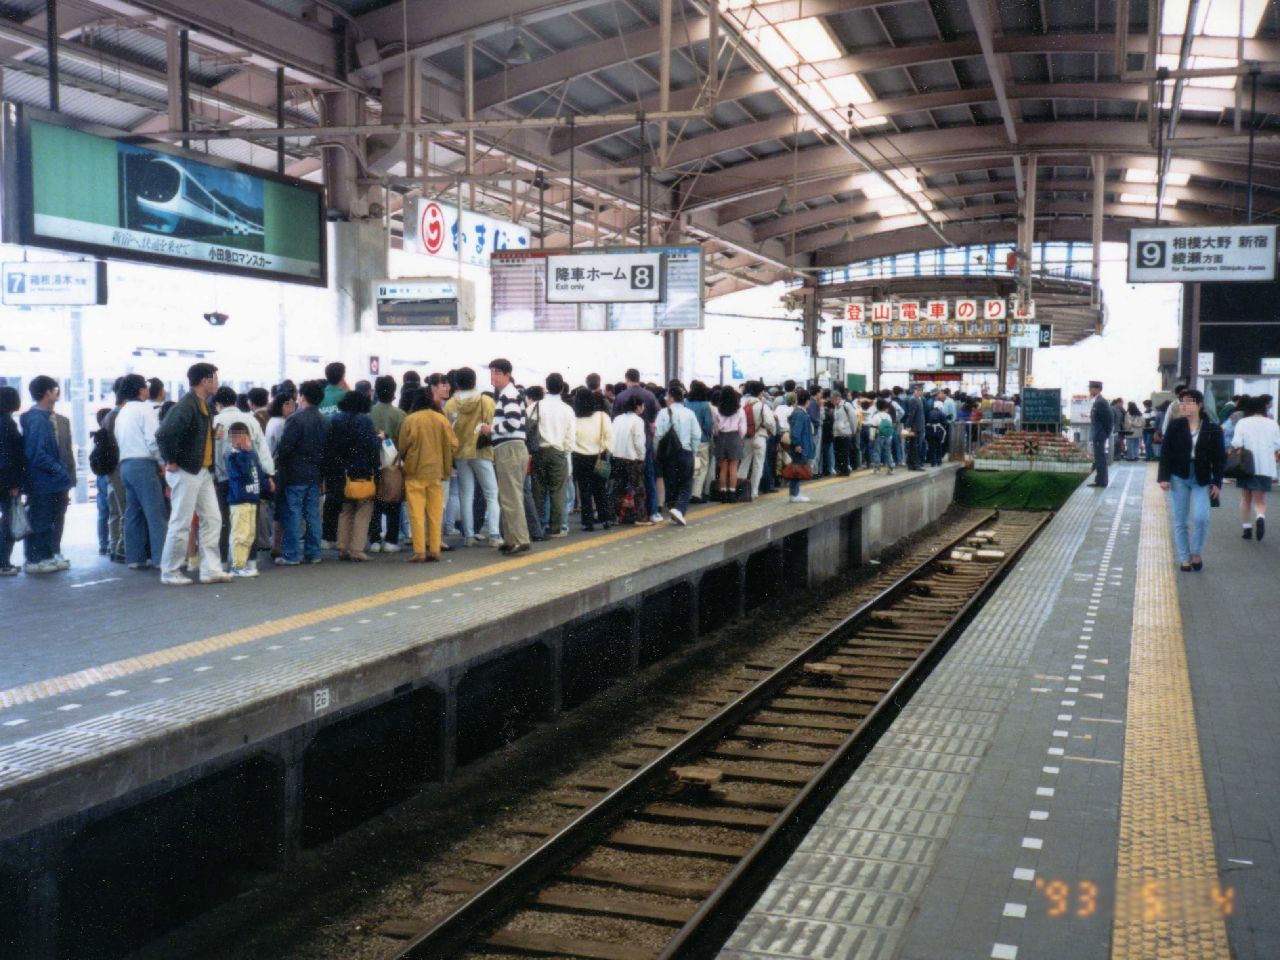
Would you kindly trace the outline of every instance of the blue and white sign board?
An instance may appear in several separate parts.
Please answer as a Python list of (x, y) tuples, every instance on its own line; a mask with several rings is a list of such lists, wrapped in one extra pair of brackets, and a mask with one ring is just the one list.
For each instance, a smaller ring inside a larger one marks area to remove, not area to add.
[(458, 281), (453, 279), (427, 279), (405, 278), (403, 279), (389, 279), (376, 281), (374, 285), (375, 299), (380, 302), (395, 301), (415, 301), (460, 298), (460, 287)]
[(461, 261), (475, 266), (489, 267), (491, 255), (496, 251), (530, 250), (530, 231), (525, 227), (468, 210), (459, 211), (457, 207), (434, 200), (415, 197), (405, 211), (405, 248), (409, 251)]
[(85, 261), (41, 262), (10, 262), (0, 265), (0, 281), (3, 285), (3, 304), (13, 306), (77, 306), (106, 304), (106, 265), (103, 261)]
[(636, 253), (596, 252), (548, 255), (546, 259), (546, 298), (549, 303), (655, 303), (663, 301), (665, 292), (664, 259), (662, 252), (650, 250)]
[(1128, 282), (1267, 282), (1275, 280), (1277, 253), (1277, 226), (1256, 226), (1155, 228), (1133, 229), (1129, 235)]

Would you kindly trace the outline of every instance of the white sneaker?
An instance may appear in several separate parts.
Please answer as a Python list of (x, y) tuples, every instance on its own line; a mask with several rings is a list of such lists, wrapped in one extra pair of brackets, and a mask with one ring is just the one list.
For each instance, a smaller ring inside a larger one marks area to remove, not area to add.
[(381, 541), (373, 541), (368, 545), (366, 549), (368, 553), (378, 553), (383, 552), (383, 545)]
[(206, 584), (230, 582), (233, 578), (232, 574), (219, 570), (205, 574), (200, 577), (200, 583)]
[(400, 545), (396, 543), (382, 543), (381, 548), (381, 552), (386, 553), (396, 553), (401, 551), (402, 549)]
[(162, 574), (161, 581), (162, 585), (176, 586), (191, 585), (194, 581), (179, 573), (175, 572), (171, 573)]
[(71, 561), (59, 553), (54, 555), (51, 560), (56, 566), (57, 570), (65, 570), (69, 569), (71, 565)]
[(660, 523), (664, 519), (661, 512), (653, 512), (650, 517), (650, 521), (653, 523)]
[(256, 578), (259, 574), (257, 570), (246, 566), (247, 567), (233, 568), (229, 571), (228, 579), (233, 578)]
[(568, 536), (568, 532), (563, 530), (548, 534), (548, 538), (563, 538)]
[(668, 511), (670, 520), (680, 526), (687, 526), (687, 523), (682, 513), (676, 508), (672, 508)]
[(463, 546), (469, 548), (480, 545), (483, 542), (477, 538), (473, 536), (465, 538)]
[(336, 549), (336, 543), (332, 541), (324, 540), (322, 539), (320, 542), (320, 546), (322, 550), (329, 550)]
[(24, 573), (31, 575), (57, 572), (61, 569), (52, 557), (44, 561), (24, 564), (23, 569)]
[(811, 502), (811, 499), (809, 497), (802, 495), (795, 495), (790, 497), (790, 503), (804, 503)]
[(253, 571), (256, 574), (258, 570), (258, 561), (255, 559), (251, 559), (246, 562), (246, 568)]
[(503, 542), (500, 536), (489, 538), (483, 542), (489, 547), (497, 549), (503, 547)]

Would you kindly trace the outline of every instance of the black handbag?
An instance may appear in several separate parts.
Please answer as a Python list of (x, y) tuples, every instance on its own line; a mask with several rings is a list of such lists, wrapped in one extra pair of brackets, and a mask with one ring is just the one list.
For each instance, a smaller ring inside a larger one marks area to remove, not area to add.
[(1225, 465), (1223, 473), (1225, 477), (1238, 480), (1250, 478), (1255, 475), (1256, 470), (1253, 455), (1249, 449), (1241, 447), (1232, 447), (1227, 452)]

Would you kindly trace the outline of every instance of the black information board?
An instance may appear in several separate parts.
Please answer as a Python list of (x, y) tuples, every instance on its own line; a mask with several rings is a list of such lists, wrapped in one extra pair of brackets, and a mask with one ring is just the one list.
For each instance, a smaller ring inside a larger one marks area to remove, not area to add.
[(377, 303), (377, 326), (381, 329), (459, 329), (459, 304), (456, 298), (433, 300), (411, 301), (387, 301)]
[(1022, 395), (1021, 416), (1023, 424), (1060, 424), (1062, 414), (1060, 389), (1040, 389), (1026, 388)]

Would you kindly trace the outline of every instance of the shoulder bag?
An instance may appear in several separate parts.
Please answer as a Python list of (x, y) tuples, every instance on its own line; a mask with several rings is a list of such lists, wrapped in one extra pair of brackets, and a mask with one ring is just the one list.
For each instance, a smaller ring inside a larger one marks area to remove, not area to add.
[(1255, 475), (1256, 469), (1252, 453), (1248, 448), (1240, 447), (1232, 447), (1227, 452), (1225, 465), (1223, 473), (1225, 477), (1237, 480), (1247, 479)]
[(601, 452), (597, 457), (593, 467), (593, 472), (594, 476), (602, 480), (608, 480), (611, 475), (611, 460), (609, 452), (605, 447), (604, 438), (604, 421), (601, 421), (599, 433)]
[(362, 501), (372, 499), (377, 493), (377, 485), (373, 478), (355, 478), (348, 475), (345, 480), (343, 493), (345, 500), (354, 501)]

